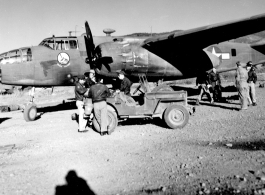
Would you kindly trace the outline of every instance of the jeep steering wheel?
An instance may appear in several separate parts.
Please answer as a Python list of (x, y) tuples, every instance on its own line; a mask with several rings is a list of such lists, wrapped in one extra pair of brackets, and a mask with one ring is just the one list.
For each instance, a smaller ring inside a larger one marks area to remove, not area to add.
[(136, 88), (133, 93), (134, 96), (138, 90), (139, 91), (143, 94), (145, 93), (141, 90), (140, 91), (142, 84), (139, 84)]

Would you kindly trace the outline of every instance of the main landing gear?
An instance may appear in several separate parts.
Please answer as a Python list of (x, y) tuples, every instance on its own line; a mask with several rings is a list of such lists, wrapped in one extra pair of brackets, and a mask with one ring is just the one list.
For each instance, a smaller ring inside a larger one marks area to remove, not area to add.
[(31, 87), (33, 88), (29, 91), (29, 94), (31, 98), (30, 97), (30, 102), (28, 102), (25, 106), (23, 113), (23, 114), (25, 121), (29, 122), (30, 121), (34, 121), (36, 119), (37, 115), (37, 107), (35, 103), (33, 102), (35, 91), (35, 87)]

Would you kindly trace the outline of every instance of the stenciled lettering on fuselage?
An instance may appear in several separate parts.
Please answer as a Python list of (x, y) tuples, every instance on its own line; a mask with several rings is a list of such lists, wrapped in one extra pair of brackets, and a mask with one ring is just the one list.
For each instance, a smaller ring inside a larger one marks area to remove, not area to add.
[(70, 57), (67, 53), (63, 52), (61, 53), (59, 53), (57, 57), (57, 61), (58, 61), (57, 65), (61, 67), (66, 67), (70, 65)]
[(220, 48), (216, 46), (211, 46), (207, 48), (208, 51), (215, 55), (221, 60), (229, 60), (230, 58), (230, 53), (226, 52), (222, 52)]

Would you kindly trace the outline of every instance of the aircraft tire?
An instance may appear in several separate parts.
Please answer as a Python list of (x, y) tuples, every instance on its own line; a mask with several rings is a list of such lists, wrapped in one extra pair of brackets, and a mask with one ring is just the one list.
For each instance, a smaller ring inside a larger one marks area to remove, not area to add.
[(165, 111), (163, 117), (163, 118), (165, 122), (168, 127), (174, 129), (178, 129), (182, 128), (188, 123), (189, 119), (189, 113), (187, 109), (184, 106), (175, 104), (174, 105), (170, 105)]
[[(109, 135), (114, 132), (115, 128), (116, 128), (118, 123), (118, 119), (116, 113), (112, 111), (108, 110), (108, 112), (107, 112), (109, 124), (108, 125), (108, 133)], [(100, 132), (100, 127), (95, 117), (93, 119), (93, 125), (94, 129), (98, 132)]]
[(23, 114), (25, 121), (29, 122), (30, 121), (34, 121), (37, 115), (37, 108), (36, 104), (33, 103), (31, 104), (26, 105), (25, 110), (24, 108)]

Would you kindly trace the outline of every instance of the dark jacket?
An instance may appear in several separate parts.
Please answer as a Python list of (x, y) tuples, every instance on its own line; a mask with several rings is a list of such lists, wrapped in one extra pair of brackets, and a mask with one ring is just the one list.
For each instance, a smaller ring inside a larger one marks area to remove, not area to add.
[(216, 85), (220, 85), (221, 83), (220, 77), (219, 74), (217, 74), (213, 72), (212, 71), (209, 75), (209, 79), (210, 83), (214, 88), (215, 86)]
[(84, 84), (86, 88), (90, 88), (91, 86), (95, 84), (95, 82), (89, 78), (88, 78), (85, 83), (86, 84)]
[(123, 77), (125, 78), (121, 81), (120, 90), (122, 93), (123, 91), (125, 95), (129, 95), (130, 97), (130, 89), (132, 85), (132, 83), (127, 77)]
[(92, 98), (92, 101), (93, 103), (102, 101), (106, 101), (107, 97), (111, 96), (110, 95), (110, 92), (107, 86), (103, 84), (99, 83), (97, 83), (91, 86), (89, 91), (88, 93), (88, 97)]
[(83, 101), (84, 97), (84, 95), (87, 90), (85, 87), (85, 86), (82, 85), (78, 82), (76, 82), (75, 85), (75, 94), (76, 100)]
[(252, 80), (254, 84), (255, 82), (256, 84), (257, 78), (257, 76), (255, 70), (253, 70), (253, 67), (248, 73), (248, 78), (247, 82), (250, 83)]

